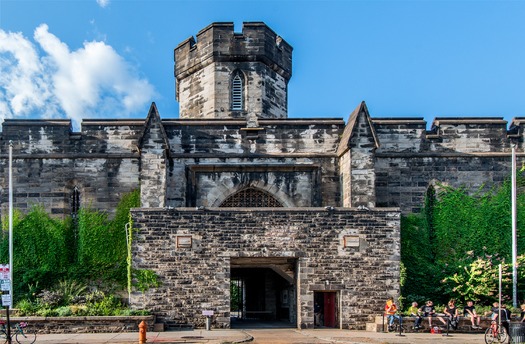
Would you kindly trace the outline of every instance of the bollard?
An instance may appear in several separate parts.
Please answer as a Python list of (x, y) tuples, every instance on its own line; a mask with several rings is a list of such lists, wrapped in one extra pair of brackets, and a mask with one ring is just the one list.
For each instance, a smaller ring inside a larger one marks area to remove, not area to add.
[(206, 318), (206, 322), (205, 324), (206, 330), (210, 331), (211, 329), (212, 320), (212, 316), (207, 316)]
[(143, 344), (146, 343), (147, 339), (146, 340), (147, 324), (143, 320), (139, 325), (139, 344)]

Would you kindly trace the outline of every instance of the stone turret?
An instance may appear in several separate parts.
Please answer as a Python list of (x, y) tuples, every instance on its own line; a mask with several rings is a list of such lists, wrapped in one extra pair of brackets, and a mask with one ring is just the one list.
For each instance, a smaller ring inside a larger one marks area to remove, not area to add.
[(287, 118), (287, 86), (292, 73), (292, 47), (262, 22), (245, 22), (241, 33), (235, 33), (233, 23), (214, 23), (203, 29), (197, 35), (197, 41), (192, 36), (177, 46), (174, 51), (175, 59), (176, 97), (179, 102), (181, 118), (245, 118), (249, 115), (255, 115), (259, 118)]

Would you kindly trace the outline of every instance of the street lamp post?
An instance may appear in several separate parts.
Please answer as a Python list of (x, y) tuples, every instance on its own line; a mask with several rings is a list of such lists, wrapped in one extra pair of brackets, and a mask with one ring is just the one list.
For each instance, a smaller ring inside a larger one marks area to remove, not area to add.
[(9, 197), (8, 195), (9, 203), (9, 294), (10, 300), (6, 308), (7, 332), (7, 342), (10, 344), (12, 343), (11, 331), (10, 316), (10, 305), (12, 308), (13, 296), (13, 232), (13, 198), (12, 163), (12, 151), (13, 145), (12, 141), (9, 141), (9, 160), (8, 164), (9, 172)]
[(516, 146), (514, 143), (512, 146), (512, 168), (511, 193), (512, 203), (511, 207), (512, 209), (511, 213), (512, 219), (512, 252), (513, 288), (513, 307), (517, 308), (517, 241), (516, 218), (517, 218), (516, 183), (517, 176), (516, 175)]

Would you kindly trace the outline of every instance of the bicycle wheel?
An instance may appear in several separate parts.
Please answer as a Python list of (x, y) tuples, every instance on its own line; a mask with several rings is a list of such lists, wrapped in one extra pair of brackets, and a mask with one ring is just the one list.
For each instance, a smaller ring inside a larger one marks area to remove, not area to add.
[(16, 334), (15, 338), (17, 343), (22, 344), (31, 344), (35, 342), (36, 340), (36, 334), (32, 329), (27, 326), (26, 326), (17, 331)]
[(506, 342), (508, 338), (508, 335), (505, 327), (501, 326), (499, 330), (498, 337), (499, 342), (502, 343)]
[(495, 338), (492, 326), (488, 328), (487, 329), (485, 333), (485, 343), (488, 344), (494, 343), (496, 340), (496, 338)]

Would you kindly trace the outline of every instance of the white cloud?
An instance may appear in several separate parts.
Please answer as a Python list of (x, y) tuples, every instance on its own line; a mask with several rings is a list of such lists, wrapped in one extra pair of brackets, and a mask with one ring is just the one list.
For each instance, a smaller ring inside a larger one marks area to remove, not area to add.
[(42, 56), (38, 55), (37, 47), (19, 33), (11, 33), (0, 30), (0, 104), (0, 119), (22, 117), (40, 117), (51, 118), (70, 117), (78, 124), (82, 118), (125, 116), (135, 113), (139, 107), (141, 111), (154, 95), (154, 90), (147, 80), (139, 78), (131, 67), (111, 46), (99, 41), (85, 42), (82, 48), (71, 52), (67, 45), (50, 32), (47, 25), (41, 25), (35, 30), (34, 39), (43, 52)]
[(44, 72), (38, 56), (35, 47), (19, 33), (6, 33), (0, 29), (0, 75), (3, 75), (0, 79), (0, 119), (29, 116), (33, 111), (41, 109), (43, 116), (51, 117), (58, 104), (50, 99), (51, 91), (48, 77)]
[(98, 5), (103, 8), (104, 8), (109, 5), (110, 0), (96, 0)]

